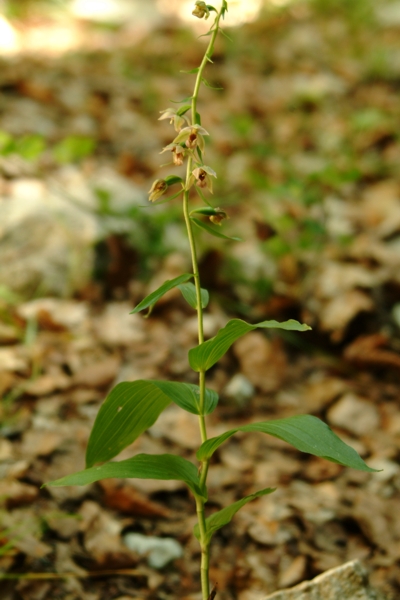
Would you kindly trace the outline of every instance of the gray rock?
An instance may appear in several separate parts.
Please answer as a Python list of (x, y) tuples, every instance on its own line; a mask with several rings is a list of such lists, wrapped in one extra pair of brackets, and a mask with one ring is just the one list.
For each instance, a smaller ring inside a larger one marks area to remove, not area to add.
[(358, 560), (354, 560), (333, 569), (328, 570), (310, 581), (306, 581), (290, 589), (279, 591), (264, 598), (264, 600), (387, 600), (381, 592), (371, 587), (368, 580), (368, 573), (364, 566)]
[(127, 533), (123, 538), (126, 546), (140, 555), (146, 555), (149, 566), (157, 569), (161, 569), (171, 561), (182, 556), (183, 552), (182, 546), (173, 538), (160, 538), (153, 536), (149, 536), (133, 533)]

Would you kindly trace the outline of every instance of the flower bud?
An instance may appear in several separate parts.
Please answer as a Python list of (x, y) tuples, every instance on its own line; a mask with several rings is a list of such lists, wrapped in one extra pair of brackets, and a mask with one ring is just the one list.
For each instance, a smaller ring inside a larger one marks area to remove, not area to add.
[(197, 17), (201, 19), (201, 18), (205, 17), (205, 19), (208, 19), (210, 12), (205, 2), (201, 0), (196, 0), (194, 10), (192, 11), (192, 15)]
[(155, 201), (165, 193), (168, 188), (168, 184), (165, 180), (161, 179), (156, 179), (153, 183), (151, 188), (148, 193), (151, 195), (149, 195), (149, 199), (150, 203)]

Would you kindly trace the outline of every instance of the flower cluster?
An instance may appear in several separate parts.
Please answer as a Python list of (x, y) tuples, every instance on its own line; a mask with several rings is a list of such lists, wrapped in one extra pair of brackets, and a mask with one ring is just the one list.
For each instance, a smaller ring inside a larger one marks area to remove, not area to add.
[[(206, 189), (213, 194), (213, 178), (217, 177), (216, 172), (202, 161), (205, 150), (205, 136), (209, 135), (208, 131), (198, 123), (191, 122), (186, 113), (193, 107), (186, 104), (177, 109), (169, 108), (162, 111), (159, 120), (168, 119), (173, 126), (177, 134), (174, 140), (162, 149), (161, 154), (170, 151), (172, 155), (172, 163), (176, 166), (182, 166), (186, 157), (189, 161), (189, 171), (186, 178), (186, 184), (180, 177), (169, 176), (164, 179), (158, 179), (154, 181), (149, 192), (149, 201), (154, 202), (164, 194), (173, 183), (181, 182), (182, 188), (173, 198), (180, 194), (183, 189), (186, 193), (194, 184), (200, 196), (204, 199), (201, 190)], [(207, 4), (203, 1), (197, 0), (192, 14), (199, 18), (208, 18), (211, 10), (216, 10), (213, 6)], [(212, 222), (219, 225), (227, 216), (223, 209), (211, 209), (210, 214), (206, 213)]]

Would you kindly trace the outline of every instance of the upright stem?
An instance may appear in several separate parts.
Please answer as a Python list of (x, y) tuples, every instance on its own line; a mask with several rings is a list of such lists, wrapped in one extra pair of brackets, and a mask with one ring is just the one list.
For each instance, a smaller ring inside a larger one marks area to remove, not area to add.
[[(201, 287), (195, 241), (189, 211), (189, 193), (188, 184), (192, 171), (193, 159), (189, 154), (187, 165), (185, 189), (183, 195), (183, 210), (189, 241), (196, 294), (198, 329), (198, 340), (200, 345), (204, 342), (203, 311), (201, 296)], [(196, 497), (196, 506), (200, 535), (201, 557), (201, 577), (202, 599), (208, 600), (210, 591), (209, 576), (209, 542), (206, 537), (206, 525), (204, 505), (206, 501), (201, 497)], [(191, 104), (192, 125), (198, 124), (197, 109), (197, 103), (203, 72), (213, 53), (215, 40), (219, 29), (219, 23), (222, 13), (222, 8), (215, 18), (210, 41), (198, 71)], [(199, 403), (200, 407), (199, 424), (202, 443), (207, 440), (206, 426), (204, 413), (205, 401), (205, 371), (201, 370), (199, 374), (199, 390), (200, 394)], [(207, 459), (200, 464), (200, 481), (201, 487), (205, 489), (209, 462)]]

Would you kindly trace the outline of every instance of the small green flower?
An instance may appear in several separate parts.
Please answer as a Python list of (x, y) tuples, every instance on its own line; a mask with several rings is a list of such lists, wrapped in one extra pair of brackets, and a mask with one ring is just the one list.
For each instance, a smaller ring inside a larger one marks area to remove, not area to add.
[(206, 165), (203, 165), (193, 170), (188, 183), (188, 190), (195, 182), (198, 187), (203, 188), (207, 188), (213, 194), (212, 181), (211, 176), (216, 178), (217, 176), (214, 170), (210, 167)]
[(169, 150), (172, 152), (173, 156), (173, 161), (174, 165), (179, 166), (183, 164), (185, 155), (186, 154), (186, 150), (183, 146), (179, 144), (171, 143), (164, 148), (160, 154), (161, 154)]
[(209, 134), (204, 128), (197, 124), (187, 127), (183, 128), (178, 135), (172, 142), (176, 144), (185, 143), (186, 147), (193, 150), (198, 146), (203, 153), (205, 149), (205, 143), (204, 136)]
[(201, 0), (196, 0), (194, 9), (191, 14), (201, 19), (205, 16), (205, 19), (208, 19), (210, 12), (205, 2)]
[(168, 188), (169, 187), (167, 182), (163, 179), (158, 179), (153, 182), (153, 183), (151, 188), (148, 193), (150, 194), (149, 197), (149, 201), (152, 202), (156, 201), (159, 198), (165, 193)]
[(177, 110), (173, 108), (169, 108), (161, 112), (162, 116), (157, 120), (169, 119), (171, 124), (173, 123), (175, 131), (180, 132), (183, 126), (189, 124), (189, 120), (185, 115), (181, 115), (177, 114)]

